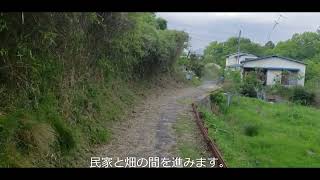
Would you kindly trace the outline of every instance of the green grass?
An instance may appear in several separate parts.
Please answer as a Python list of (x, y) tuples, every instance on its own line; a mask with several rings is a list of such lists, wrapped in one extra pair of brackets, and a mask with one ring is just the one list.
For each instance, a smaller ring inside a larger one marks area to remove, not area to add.
[(66, 96), (70, 97), (66, 103), (61, 103), (56, 97), (49, 93), (41, 98), (42, 100), (37, 109), (19, 107), (11, 112), (4, 115), (0, 115), (0, 167), (69, 167), (88, 166), (87, 162), (90, 157), (90, 153), (89, 149), (95, 145), (108, 142), (113, 137), (107, 127), (113, 122), (122, 119), (133, 104), (138, 98), (136, 93), (124, 82), (116, 82), (117, 84), (110, 88), (107, 84), (102, 85), (94, 84), (86, 84), (86, 88), (82, 89), (81, 88), (65, 92)]
[(206, 153), (204, 149), (206, 147), (202, 147), (199, 142), (203, 140), (201, 139), (197, 139), (200, 138), (195, 136), (195, 132), (199, 131), (197, 126), (192, 118), (194, 118), (187, 115), (179, 115), (175, 124), (174, 127), (173, 127), (176, 133), (177, 137), (177, 144), (178, 156), (182, 158), (190, 158), (194, 160), (200, 158), (207, 158)]
[(218, 145), (229, 167), (320, 167), (320, 118), (320, 110), (314, 108), (291, 104), (273, 104), (256, 99), (243, 97), (237, 97), (226, 113), (219, 115), (215, 115), (208, 111), (203, 110), (206, 123), (209, 129), (209, 135)]

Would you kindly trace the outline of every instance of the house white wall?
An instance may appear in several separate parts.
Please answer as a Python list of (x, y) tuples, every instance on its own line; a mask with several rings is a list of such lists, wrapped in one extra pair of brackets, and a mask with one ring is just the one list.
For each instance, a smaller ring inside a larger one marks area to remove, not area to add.
[(245, 54), (247, 55), (241, 55), (239, 58), (239, 63), (237, 61), (237, 57), (236, 55), (230, 56), (227, 58), (226, 59), (226, 66), (235, 65), (235, 64), (239, 64), (243, 61), (247, 58), (257, 58), (257, 56), (249, 54)]
[[(305, 75), (305, 71), (306, 65), (296, 62), (287, 60), (277, 57), (271, 57), (269, 58), (260, 60), (252, 61), (247, 62), (243, 63), (243, 68), (286, 68), (299, 69), (298, 74), (300, 77), (297, 82), (298, 85), (304, 86)], [(267, 75), (267, 85), (269, 81), (269, 85), (273, 83), (274, 81), (275, 76), (279, 74), (279, 71), (268, 70)]]
[(231, 57), (226, 58), (226, 66), (228, 66), (232, 65), (237, 64), (237, 62), (236, 57), (233, 56)]
[(281, 81), (281, 75), (282, 71), (280, 70), (267, 70), (267, 80), (266, 85), (274, 85), (277, 81)]

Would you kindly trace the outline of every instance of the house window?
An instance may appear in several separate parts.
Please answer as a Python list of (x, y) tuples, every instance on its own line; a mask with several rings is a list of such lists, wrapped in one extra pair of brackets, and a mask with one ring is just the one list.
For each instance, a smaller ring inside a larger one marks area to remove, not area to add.
[(282, 71), (281, 78), (281, 84), (284, 85), (297, 85), (297, 73), (295, 72), (286, 71)]

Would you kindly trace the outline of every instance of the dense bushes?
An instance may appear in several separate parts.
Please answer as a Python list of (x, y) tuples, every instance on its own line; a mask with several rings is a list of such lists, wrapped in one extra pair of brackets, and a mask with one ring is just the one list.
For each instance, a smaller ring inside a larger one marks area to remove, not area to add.
[(259, 80), (258, 76), (259, 72), (257, 72), (257, 73), (253, 71), (253, 72), (248, 73), (244, 76), (243, 81), (241, 84), (240, 91), (241, 94), (245, 96), (252, 97), (257, 97), (257, 92), (261, 90), (263, 86), (263, 82), (260, 80)]
[[(26, 147), (36, 147), (44, 141), (35, 137), (41, 135), (51, 141), (51, 136), (55, 139), (53, 145), (50, 145), (52, 157), (58, 157), (56, 161), (43, 160), (45, 166), (61, 166), (60, 161), (74, 150), (83, 151), (88, 145), (107, 141), (110, 136), (105, 127), (106, 122), (119, 119), (133, 102), (135, 93), (133, 84), (156, 77), (161, 73), (171, 71), (178, 57), (188, 41), (187, 33), (173, 30), (167, 30), (165, 21), (156, 17), (154, 13), (23, 13), (23, 19), (21, 13), (1, 13), (0, 18), (0, 139), (0, 166), (37, 166), (37, 156), (34, 161), (29, 156), (38, 152)], [(17, 112), (21, 112), (18, 117)], [(43, 132), (48, 132), (44, 136)]]
[(290, 100), (297, 103), (304, 105), (310, 105), (314, 103), (315, 99), (315, 94), (312, 92), (307, 91), (305, 88), (301, 87), (295, 87), (292, 92), (292, 95), (290, 96)]
[(179, 58), (178, 64), (184, 66), (188, 72), (190, 69), (197, 77), (201, 78), (203, 76), (204, 68), (205, 64), (204, 66), (203, 58), (202, 57), (198, 55), (193, 53), (189, 53), (188, 56), (185, 52), (184, 55)]
[(210, 96), (210, 100), (211, 102), (216, 104), (219, 105), (220, 105), (226, 102), (225, 97), (222, 91), (218, 91), (218, 92), (211, 93)]
[(240, 72), (238, 71), (234, 71), (228, 70), (224, 72), (225, 76), (223, 87), (224, 90), (233, 94), (239, 94), (250, 97), (257, 97), (257, 93), (263, 89), (263, 81), (262, 81), (258, 78), (259, 76), (259, 72), (257, 73), (253, 71), (251, 72), (247, 72), (241, 79)]
[(209, 97), (210, 99), (212, 111), (216, 113), (225, 113), (227, 109), (227, 99), (223, 92), (224, 91), (219, 91), (211, 93)]
[(203, 61), (202, 57), (195, 54), (191, 54), (190, 57), (190, 63), (187, 64), (187, 68), (193, 71), (196, 75), (197, 76), (200, 78), (203, 76), (204, 64), (202, 61)]
[(61, 81), (70, 81), (71, 86), (79, 79), (86, 79), (103, 75), (118, 74), (130, 80), (137, 79), (151, 75), (155, 73), (168, 70), (182, 50), (188, 38), (185, 33), (172, 30), (161, 29), (157, 23), (160, 22), (163, 24), (162, 20), (158, 21), (154, 14), (148, 13), (24, 13), (24, 23), (22, 24), (21, 13), (4, 13), (0, 16), (1, 26), (2, 24), (0, 35), (1, 43), (0, 47), (1, 57), (1, 77), (0, 81), (3, 86), (3, 91), (7, 91), (12, 88), (19, 90), (23, 89), (29, 96), (36, 96), (48, 86), (48, 82), (62, 86)]
[(315, 105), (316, 101), (316, 94), (313, 89), (309, 89), (305, 87), (300, 86), (290, 87), (286, 87), (279, 84), (278, 84), (271, 86), (266, 89), (266, 92), (271, 95), (277, 95), (281, 97), (286, 100), (296, 103), (304, 105)]

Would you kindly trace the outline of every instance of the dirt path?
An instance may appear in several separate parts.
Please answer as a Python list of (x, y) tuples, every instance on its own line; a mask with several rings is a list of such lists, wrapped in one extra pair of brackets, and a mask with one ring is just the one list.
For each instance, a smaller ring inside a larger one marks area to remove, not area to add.
[(100, 157), (124, 158), (129, 157), (162, 157), (171, 158), (177, 156), (176, 143), (176, 137), (173, 126), (176, 121), (179, 114), (190, 114), (191, 107), (190, 103), (195, 100), (204, 97), (206, 93), (216, 88), (214, 82), (209, 82), (209, 81), (198, 87), (191, 87), (179, 89), (165, 90), (158, 95), (153, 95), (145, 99), (144, 103), (135, 108), (131, 118), (125, 121), (119, 122), (114, 125), (113, 132), (113, 137), (112, 141), (98, 150), (102, 153)]

